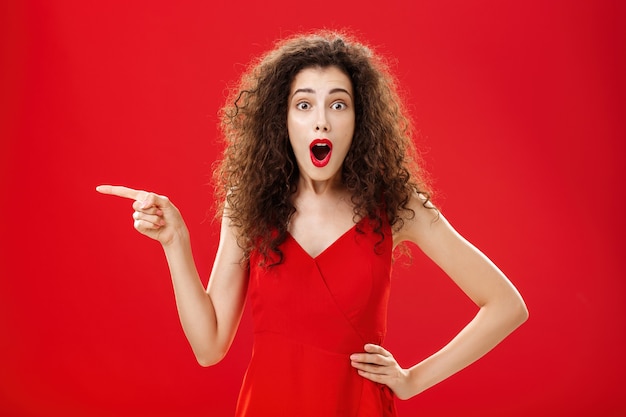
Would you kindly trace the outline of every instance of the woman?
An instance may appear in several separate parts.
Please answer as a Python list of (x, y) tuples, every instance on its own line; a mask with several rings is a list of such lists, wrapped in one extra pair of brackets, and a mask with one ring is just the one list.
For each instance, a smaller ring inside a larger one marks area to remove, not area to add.
[[(165, 196), (116, 186), (99, 186), (98, 192), (134, 199), (134, 228), (162, 244), (170, 269), (181, 324), (200, 365), (207, 366), (220, 362), (232, 343), (247, 297), (251, 303), (255, 335), (254, 350), (237, 405), (237, 416), (395, 416), (393, 395), (405, 400), (438, 383), (484, 355), (527, 318), (525, 303), (511, 283), (491, 261), (458, 234), (431, 202), (412, 144), (410, 125), (385, 64), (365, 46), (339, 33), (322, 32), (286, 39), (249, 68), (222, 113), (222, 126), (227, 143), (216, 177), (223, 202), (220, 242), (207, 289), (203, 287), (194, 263), (188, 232), (179, 211)], [(391, 354), (381, 346), (385, 332), (392, 250), (406, 240), (417, 244), (480, 308), (475, 318), (445, 347), (411, 368), (402, 369)]]

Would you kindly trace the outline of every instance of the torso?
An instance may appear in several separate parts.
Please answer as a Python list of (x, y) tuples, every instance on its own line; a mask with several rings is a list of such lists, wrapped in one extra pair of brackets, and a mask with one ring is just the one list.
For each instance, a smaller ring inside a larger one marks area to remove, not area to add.
[(361, 220), (354, 217), (353, 206), (347, 193), (334, 193), (334, 195), (316, 195), (312, 193), (303, 193), (293, 198), (296, 211), (292, 217), (288, 229), (290, 234), (310, 256), (314, 257), (321, 253), (340, 237), (353, 227), (356, 221)]
[[(392, 393), (389, 388), (361, 377), (351, 365), (348, 355), (361, 351), (366, 343), (382, 344), (386, 330), (387, 305), (389, 296), (392, 245), (389, 224), (383, 220), (384, 241), (367, 218), (355, 225), (350, 206), (338, 200), (333, 202), (318, 198), (319, 206), (310, 201), (304, 207), (300, 199), (291, 229), (304, 243), (317, 236), (334, 240), (321, 245), (304, 247), (290, 234), (279, 247), (284, 256), (283, 263), (269, 267), (262, 266), (262, 255), (256, 251), (251, 254), (248, 299), (254, 325), (254, 342), (252, 357), (241, 389), (236, 416), (241, 417), (257, 416), (344, 417), (369, 417), (396, 416)], [(317, 210), (320, 216), (311, 216)]]

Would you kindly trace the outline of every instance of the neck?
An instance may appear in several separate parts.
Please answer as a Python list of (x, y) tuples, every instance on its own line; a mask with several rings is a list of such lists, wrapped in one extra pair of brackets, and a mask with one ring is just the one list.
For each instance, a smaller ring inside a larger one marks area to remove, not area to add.
[(298, 194), (313, 194), (317, 196), (329, 195), (345, 192), (345, 187), (341, 181), (340, 174), (327, 180), (317, 181), (307, 177), (301, 176), (298, 181)]

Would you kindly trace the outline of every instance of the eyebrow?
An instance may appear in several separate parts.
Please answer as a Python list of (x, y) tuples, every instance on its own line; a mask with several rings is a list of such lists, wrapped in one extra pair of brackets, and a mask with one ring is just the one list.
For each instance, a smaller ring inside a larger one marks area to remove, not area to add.
[[(298, 93), (307, 93), (314, 94), (315, 90), (311, 88), (301, 88), (296, 90), (295, 90), (291, 97), (295, 96)], [(329, 94), (341, 93), (345, 93), (346, 94), (352, 98), (352, 96), (349, 92), (349, 91), (343, 88), (334, 88), (329, 91)]]

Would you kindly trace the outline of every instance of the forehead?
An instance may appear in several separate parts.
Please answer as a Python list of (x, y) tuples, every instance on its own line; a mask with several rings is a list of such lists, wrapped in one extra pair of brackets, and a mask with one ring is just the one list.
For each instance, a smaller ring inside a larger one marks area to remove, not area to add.
[(352, 94), (352, 83), (347, 74), (336, 66), (329, 66), (327, 67), (308, 67), (303, 69), (297, 73), (291, 85), (291, 92), (301, 89), (311, 89), (317, 92), (322, 92), (340, 87)]

